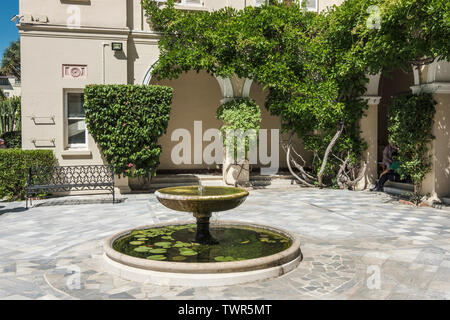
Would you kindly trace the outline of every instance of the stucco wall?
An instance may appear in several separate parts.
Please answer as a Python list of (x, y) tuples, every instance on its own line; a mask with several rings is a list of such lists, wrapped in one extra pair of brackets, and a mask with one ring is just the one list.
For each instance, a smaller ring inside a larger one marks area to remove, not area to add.
[[(100, 154), (93, 139), (89, 136), (88, 147), (92, 154), (88, 156), (80, 150), (69, 156), (63, 157), (64, 151), (66, 149), (64, 99), (64, 91), (74, 89), (83, 90), (87, 84), (102, 82), (102, 44), (106, 37), (101, 35), (91, 35), (78, 38), (71, 37), (51, 36), (43, 37), (41, 33), (26, 31), (21, 33), (22, 67), (22, 93), (23, 149), (46, 148), (52, 145), (49, 141), (55, 138), (55, 145), (53, 149), (61, 165), (84, 164), (102, 164)], [(116, 57), (111, 50), (105, 49), (106, 83), (127, 83), (127, 61)], [(87, 65), (87, 77), (80, 79), (63, 79), (63, 68), (65, 64)], [(37, 144), (32, 143), (31, 139), (38, 139)], [(52, 125), (51, 117), (55, 117)]]

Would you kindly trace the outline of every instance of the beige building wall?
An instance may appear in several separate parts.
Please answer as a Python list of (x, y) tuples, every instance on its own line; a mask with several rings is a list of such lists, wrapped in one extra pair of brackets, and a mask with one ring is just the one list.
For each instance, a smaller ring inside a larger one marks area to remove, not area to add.
[[(173, 81), (157, 82), (150, 77), (151, 65), (158, 60), (158, 33), (153, 32), (147, 22), (139, 0), (20, 0), (21, 21), (19, 25), (22, 55), (22, 90), (23, 148), (28, 149), (52, 149), (61, 165), (94, 164), (104, 163), (98, 148), (90, 135), (85, 149), (69, 149), (67, 143), (67, 121), (64, 98), (69, 90), (82, 91), (87, 84), (136, 84), (157, 83), (173, 86), (175, 94), (168, 133), (160, 139), (164, 149), (161, 159), (161, 169), (212, 169), (204, 164), (174, 166), (170, 158), (171, 148), (177, 143), (170, 140), (171, 133), (178, 128), (186, 128), (192, 133), (194, 120), (203, 120), (204, 130), (221, 126), (215, 118), (215, 112), (222, 98), (220, 88), (216, 79), (205, 73), (190, 72)], [(370, 103), (367, 117), (362, 120), (363, 137), (369, 142), (370, 147), (365, 156), (371, 162), (366, 183), (371, 182), (376, 175), (377, 103)], [(435, 127), (436, 135), (441, 137), (434, 148), (438, 159), (435, 166), (438, 170), (434, 178), (436, 192), (445, 193), (448, 185), (448, 131), (440, 134), (440, 127)], [(264, 107), (265, 93), (257, 84), (253, 84), (250, 91), (250, 97), (256, 100), (263, 112), (263, 129), (280, 128), (280, 118), (271, 116)], [(234, 0), (226, 1), (204, 0), (202, 6), (178, 5), (179, 9), (204, 10), (214, 10), (227, 5), (239, 8), (253, 4), (253, 0)], [(440, 98), (442, 105), (436, 114), (448, 120), (448, 96)], [(318, 0), (317, 5), (320, 11), (333, 4), (340, 4), (341, 0)], [(434, 81), (442, 81), (448, 71), (442, 66), (436, 70)], [(111, 50), (112, 42), (123, 43), (123, 52), (115, 52)], [(280, 167), (286, 167), (285, 154), (280, 147)], [(368, 88), (368, 99), (377, 99), (378, 93)]]
[[(103, 160), (95, 142), (89, 134), (87, 147), (72, 149), (67, 146), (67, 115), (65, 103), (65, 93), (75, 91), (82, 91), (86, 85), (97, 83), (115, 84), (126, 83), (142, 84), (150, 81), (150, 66), (157, 61), (159, 55), (157, 34), (153, 33), (147, 23), (139, 0), (129, 0), (63, 1), (43, 0), (38, 2), (33, 0), (20, 0), (20, 13), (23, 17), (19, 27), (21, 36), (23, 81), (23, 149), (50, 149), (54, 151), (60, 165), (101, 164)], [(204, 130), (219, 127), (220, 123), (216, 118), (216, 111), (222, 97), (217, 80), (209, 74), (191, 72), (174, 81), (158, 83), (173, 87), (175, 93), (168, 133), (160, 139), (164, 150), (161, 159), (161, 169), (214, 169), (205, 164), (182, 165), (178, 166), (173, 164), (170, 157), (172, 148), (177, 142), (172, 142), (170, 138), (173, 131), (178, 128), (186, 128), (193, 134), (194, 119), (203, 121)], [(272, 129), (281, 127), (279, 118), (271, 116), (264, 107), (265, 94), (259, 86), (253, 84), (250, 96), (257, 101), (263, 112), (263, 128)], [(248, 1), (228, 1), (222, 2), (205, 0), (203, 5), (195, 9), (212, 10), (225, 5), (231, 5), (237, 8), (252, 4)], [(84, 68), (84, 75), (80, 77), (65, 77), (64, 68), (71, 66)], [(123, 44), (123, 52), (116, 53), (111, 50), (111, 42), (119, 42)], [(280, 161), (285, 163), (284, 155), (280, 155)], [(78, 21), (80, 26), (72, 25)], [(180, 5), (181, 10), (187, 6)]]

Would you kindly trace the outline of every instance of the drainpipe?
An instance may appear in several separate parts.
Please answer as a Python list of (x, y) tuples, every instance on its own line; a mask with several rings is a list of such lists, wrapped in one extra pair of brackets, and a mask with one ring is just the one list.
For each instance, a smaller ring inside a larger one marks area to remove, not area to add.
[(102, 84), (105, 84), (105, 53), (105, 47), (110, 45), (108, 44), (110, 43), (102, 42)]

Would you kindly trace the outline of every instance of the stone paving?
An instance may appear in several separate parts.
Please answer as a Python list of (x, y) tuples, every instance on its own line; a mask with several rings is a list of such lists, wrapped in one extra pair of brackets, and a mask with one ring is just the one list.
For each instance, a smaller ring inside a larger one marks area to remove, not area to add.
[(253, 190), (244, 204), (235, 210), (215, 215), (215, 219), (248, 221), (285, 228), (299, 235), (302, 240), (303, 260), (297, 269), (279, 278), (236, 286), (195, 288), (158, 286), (127, 281), (104, 272), (102, 258), (102, 243), (104, 238), (121, 230), (143, 225), (167, 221), (186, 220), (186, 214), (172, 211), (159, 204), (153, 194), (127, 195), (123, 202), (114, 205), (104, 201), (105, 196), (73, 197), (41, 201), (29, 210), (24, 210), (24, 203), (0, 203), (0, 299), (446, 299), (450, 298), (450, 209), (418, 208), (400, 204), (385, 194), (365, 192), (295, 188)]

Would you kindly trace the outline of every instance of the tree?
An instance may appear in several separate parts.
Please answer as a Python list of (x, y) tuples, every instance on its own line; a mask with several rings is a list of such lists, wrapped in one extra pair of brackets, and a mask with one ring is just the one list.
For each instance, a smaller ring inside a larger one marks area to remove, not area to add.
[(11, 44), (4, 52), (2, 61), (1, 72), (7, 75), (11, 75), (15, 77), (20, 81), (21, 79), (21, 71), (20, 48), (20, 40), (15, 41), (11, 43)]
[(159, 45), (161, 53), (160, 58), (153, 68), (153, 74), (160, 78), (172, 79), (189, 70), (203, 70), (221, 77), (237, 76), (251, 78), (269, 90), (265, 107), (273, 114), (281, 117), (283, 130), (295, 134), (304, 141), (305, 148), (314, 154), (312, 163), (307, 164), (300, 156), (298, 161), (287, 158), (300, 172), (296, 176), (304, 185), (328, 186), (335, 178), (342, 187), (354, 185), (362, 176), (354, 173), (359, 169), (361, 157), (366, 144), (360, 137), (359, 121), (368, 105), (360, 98), (365, 94), (366, 74), (375, 74), (381, 71), (388, 72), (398, 67), (409, 67), (411, 63), (420, 64), (427, 63), (437, 58), (450, 58), (449, 20), (450, 2), (443, 0), (347, 0), (341, 5), (320, 13), (307, 12), (297, 1), (272, 1), (260, 7), (249, 7), (239, 10), (227, 7), (213, 12), (188, 12), (175, 9), (173, 0), (168, 0), (164, 9), (154, 0), (142, 0), (143, 6), (154, 29), (162, 33)]

